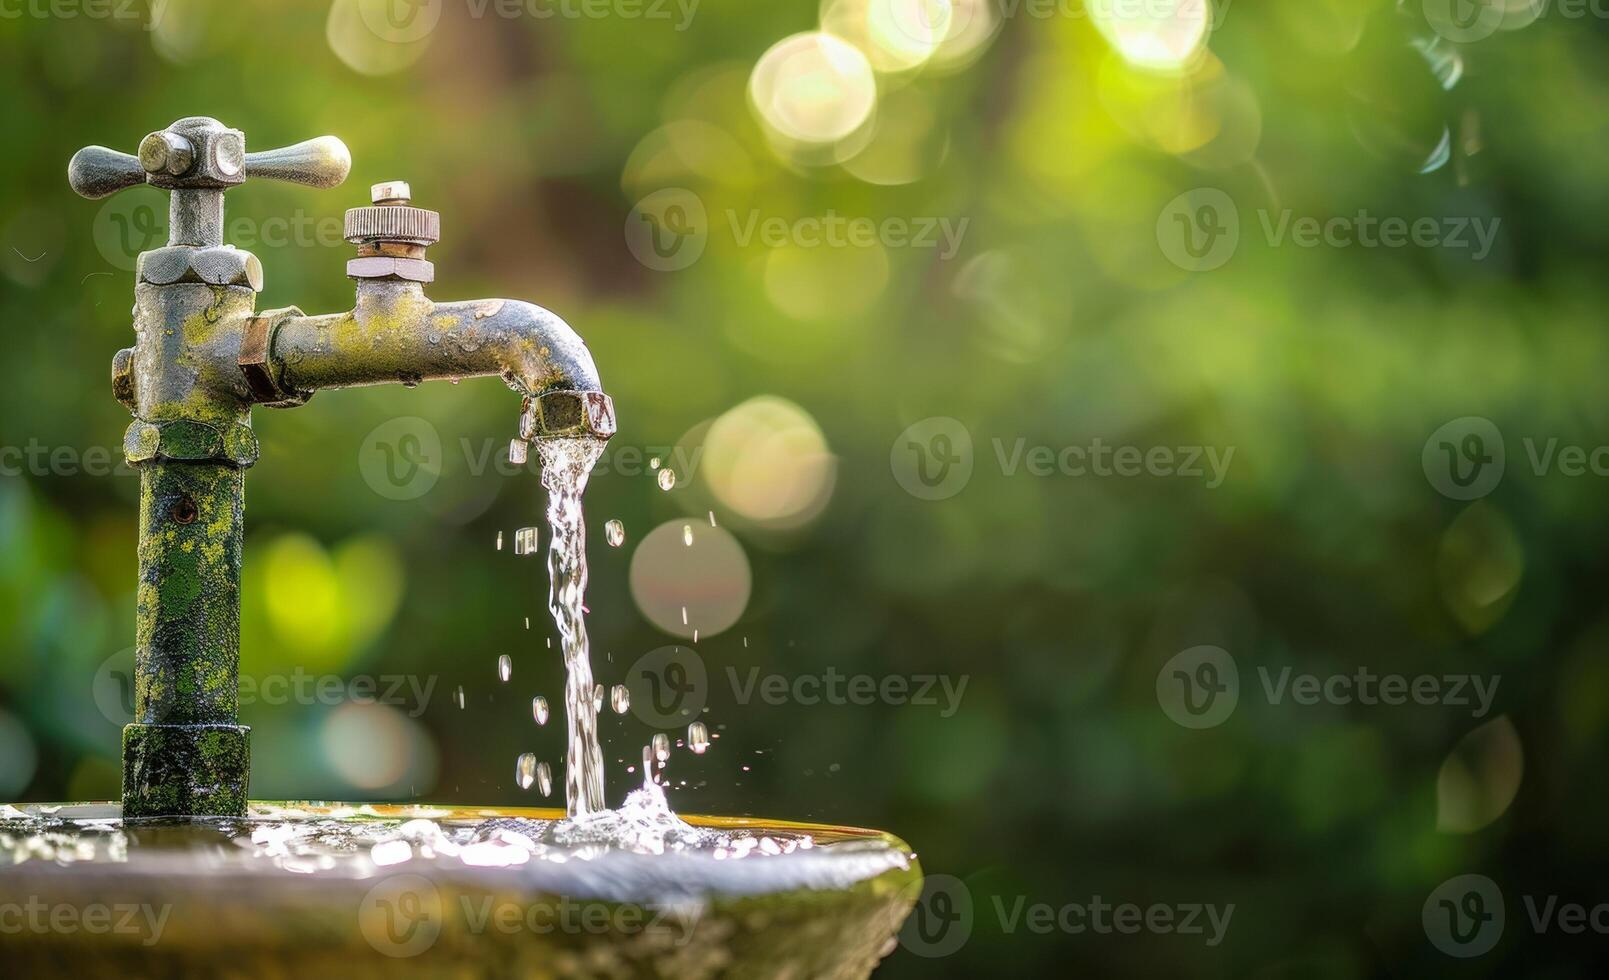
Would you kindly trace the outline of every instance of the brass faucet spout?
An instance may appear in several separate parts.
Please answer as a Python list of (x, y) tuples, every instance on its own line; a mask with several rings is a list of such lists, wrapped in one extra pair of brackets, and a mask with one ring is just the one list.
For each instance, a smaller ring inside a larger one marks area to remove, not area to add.
[[(435, 304), (426, 297), (419, 283), (395, 280), (359, 280), (357, 303), (351, 312), (318, 316), (289, 315), (275, 325), (269, 346), (276, 381), (285, 391), (305, 395), (321, 390), (393, 383), (413, 385), (432, 380), (498, 375), (514, 390), (534, 400), (556, 392), (598, 393), (602, 391), (595, 365), (584, 341), (557, 315), (527, 302), (497, 299)], [(613, 432), (612, 409), (604, 432), (601, 418), (586, 427), (591, 434), (606, 437)]]

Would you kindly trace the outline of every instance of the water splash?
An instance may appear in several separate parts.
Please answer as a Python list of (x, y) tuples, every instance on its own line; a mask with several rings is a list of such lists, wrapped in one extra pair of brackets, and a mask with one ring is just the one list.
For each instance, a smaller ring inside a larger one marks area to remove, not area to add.
[(567, 720), (566, 809), (572, 819), (605, 810), (602, 755), (597, 732), (597, 711), (584, 612), (587, 571), (582, 497), (591, 471), (603, 452), (604, 442), (592, 438), (548, 439), (538, 445), (542, 463), (542, 482), (548, 493), (547, 515), (550, 531), (548, 566), (550, 581), (549, 607), (560, 635), (567, 674), (565, 692)]

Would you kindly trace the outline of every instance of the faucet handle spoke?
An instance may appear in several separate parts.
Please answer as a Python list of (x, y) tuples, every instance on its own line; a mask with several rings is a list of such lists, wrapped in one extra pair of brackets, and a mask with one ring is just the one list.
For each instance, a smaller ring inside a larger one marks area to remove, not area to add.
[(80, 150), (69, 161), (68, 173), (70, 185), (75, 192), (88, 199), (101, 199), (126, 188), (145, 183), (148, 175), (136, 156), (93, 144)]
[(248, 177), (263, 177), (288, 181), (323, 189), (333, 188), (343, 182), (351, 169), (351, 157), (347, 147), (338, 137), (322, 136), (289, 146), (271, 150), (247, 153), (245, 157), (245, 172)]
[(323, 136), (273, 150), (246, 153), (245, 134), (210, 117), (196, 116), (177, 120), (167, 128), (150, 133), (141, 140), (137, 156), (94, 145), (79, 150), (68, 164), (70, 186), (85, 198), (100, 199), (129, 187), (146, 184), (171, 192), (169, 245), (216, 246), (223, 243), (223, 193), (253, 177), (273, 178), (325, 189), (341, 184), (351, 169), (351, 156), (343, 141), (333, 136)]

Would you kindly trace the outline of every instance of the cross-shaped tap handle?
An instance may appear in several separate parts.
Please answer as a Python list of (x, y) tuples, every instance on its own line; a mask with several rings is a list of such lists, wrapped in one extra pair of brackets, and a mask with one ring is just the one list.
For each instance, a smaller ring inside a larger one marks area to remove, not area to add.
[(323, 136), (287, 147), (247, 154), (244, 134), (209, 117), (187, 117), (160, 131), (149, 134), (141, 141), (137, 156), (98, 146), (85, 147), (74, 155), (68, 167), (70, 184), (79, 195), (92, 199), (103, 198), (128, 187), (147, 183), (166, 190), (225, 190), (244, 182), (247, 177), (267, 177), (322, 188), (334, 187), (343, 181), (351, 168), (350, 154), (343, 142), (334, 136)]

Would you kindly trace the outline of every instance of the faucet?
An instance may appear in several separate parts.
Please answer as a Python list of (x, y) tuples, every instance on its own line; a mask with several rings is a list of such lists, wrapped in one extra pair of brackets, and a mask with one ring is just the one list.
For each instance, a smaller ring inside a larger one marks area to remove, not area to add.
[(255, 255), (223, 243), (223, 192), (255, 176), (326, 188), (342, 184), (351, 167), (350, 153), (339, 139), (328, 135), (279, 149), (247, 153), (244, 134), (210, 117), (187, 117), (142, 139), (136, 156), (97, 146), (84, 147), (68, 163), (69, 185), (85, 198), (98, 199), (143, 183), (169, 191), (169, 243), (138, 255), (133, 316), (136, 343), (113, 357), (113, 393), (134, 415), (124, 439), (124, 455), (141, 476), (136, 629), (135, 718), (122, 732), (122, 800), (124, 817), (244, 815), (248, 796), (251, 733), (238, 719), (239, 617), (244, 518), (244, 474), (260, 455), (250, 410), (301, 406), (321, 389), (497, 375), (524, 398), (510, 458), (523, 463), (533, 442), (561, 438), (606, 439), (615, 432), (615, 413), (584, 342), (558, 316), (527, 302), (497, 299), (435, 304), (423, 292), (435, 272), (424, 252), (440, 238), (438, 213), (412, 206), (407, 183), (375, 184), (369, 205), (345, 212), (345, 239), (357, 247), (346, 274), (356, 282), (356, 302), (349, 312), (309, 316), (294, 307), (256, 312), (264, 271)]

